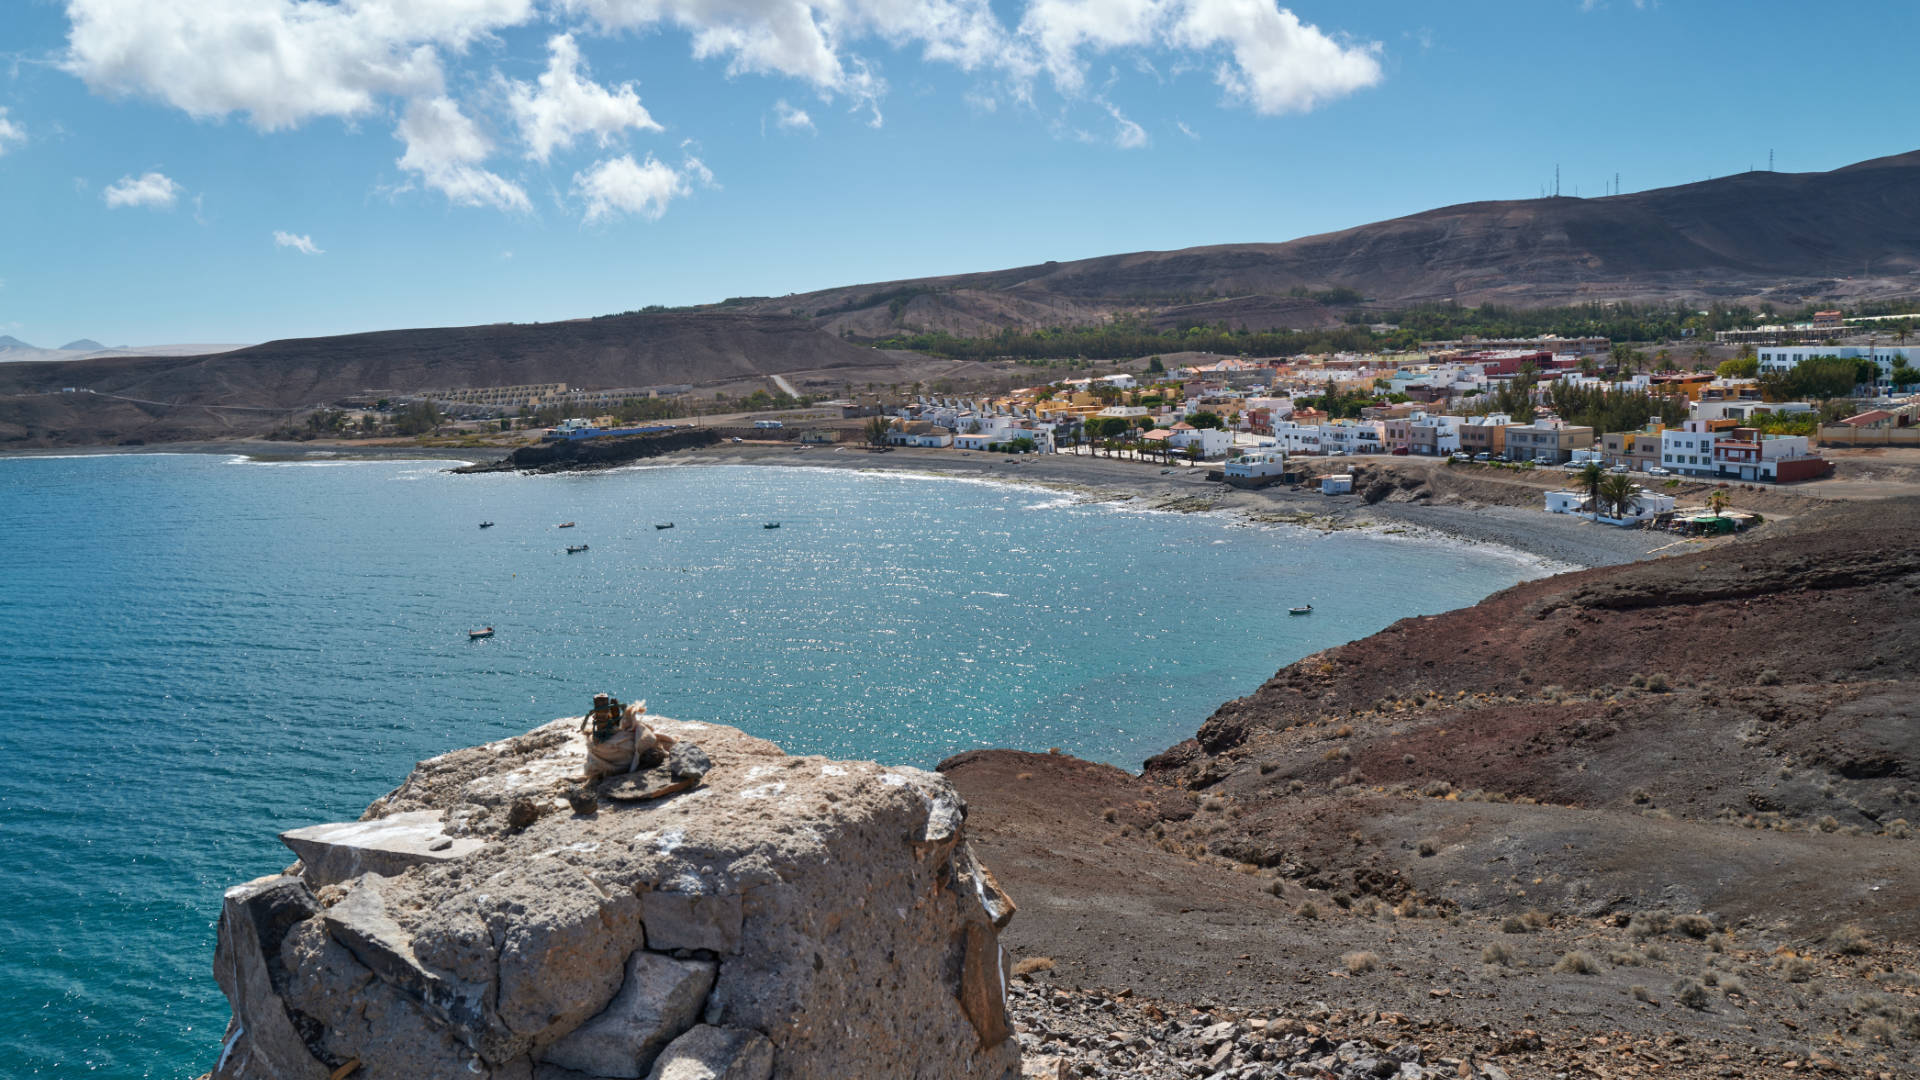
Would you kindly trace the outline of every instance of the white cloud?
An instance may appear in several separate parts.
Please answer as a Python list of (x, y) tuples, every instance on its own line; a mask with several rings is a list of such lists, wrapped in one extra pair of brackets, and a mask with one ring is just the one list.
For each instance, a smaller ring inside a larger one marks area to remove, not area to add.
[(323, 249), (319, 249), (314, 243), (309, 235), (301, 234), (293, 234), (280, 230), (274, 230), (272, 234), (275, 245), (279, 247), (291, 248), (305, 255), (318, 255), (324, 253)]
[(529, 148), (527, 157), (545, 163), (553, 150), (570, 147), (578, 136), (591, 134), (602, 148), (608, 146), (614, 137), (628, 128), (655, 131), (662, 129), (640, 102), (635, 84), (629, 81), (611, 89), (590, 80), (573, 35), (563, 33), (549, 40), (550, 59), (547, 70), (537, 78), (538, 86), (524, 82), (508, 81), (509, 103)]
[(1175, 126), (1180, 132), (1192, 140), (1199, 141), (1202, 137), (1186, 124), (1182, 121), (1176, 121)]
[(682, 169), (676, 170), (649, 155), (644, 163), (636, 163), (630, 154), (601, 161), (585, 172), (574, 174), (572, 190), (586, 201), (585, 220), (590, 223), (630, 214), (639, 214), (651, 220), (659, 220), (671, 200), (691, 194), (693, 183), (711, 184), (713, 174), (696, 158), (688, 158)]
[(491, 206), (506, 210), (531, 211), (531, 203), (521, 187), (479, 166), (492, 151), (492, 144), (451, 98), (440, 96), (412, 101), (396, 129), (396, 137), (406, 144), (406, 152), (396, 162), (403, 169), (416, 174), (425, 185), (439, 191), (456, 205)]
[(1263, 114), (1305, 111), (1378, 82), (1382, 76), (1377, 44), (1344, 44), (1269, 0), (1032, 0), (1020, 25), (1021, 34), (1035, 43), (1046, 71), (1064, 93), (1082, 92), (1087, 74), (1082, 53), (1149, 47), (1171, 48), (1229, 55), (1216, 67), (1216, 79), (1230, 95)]
[(1141, 125), (1129, 119), (1115, 106), (1110, 103), (1103, 103), (1116, 124), (1115, 145), (1123, 149), (1136, 149), (1145, 147), (1148, 143), (1148, 137)]
[(109, 208), (136, 207), (171, 208), (184, 189), (172, 179), (157, 171), (150, 171), (138, 177), (128, 175), (103, 190), (104, 201)]
[(213, 118), (242, 112), (260, 130), (286, 129), (318, 116), (349, 117), (374, 112), (381, 97), (435, 94), (443, 85), (440, 49), (463, 50), (475, 39), (534, 16), (533, 0), (343, 0), (337, 4), (301, 0), (67, 0), (71, 28), (65, 66), (99, 93), (153, 96), (196, 117)]
[(23, 142), (26, 137), (24, 129), (18, 124), (8, 118), (8, 111), (6, 107), (0, 105), (0, 154), (5, 154), (8, 142)]
[(793, 106), (783, 99), (777, 101), (774, 106), (777, 126), (785, 130), (815, 132), (815, 126), (810, 116), (806, 111)]

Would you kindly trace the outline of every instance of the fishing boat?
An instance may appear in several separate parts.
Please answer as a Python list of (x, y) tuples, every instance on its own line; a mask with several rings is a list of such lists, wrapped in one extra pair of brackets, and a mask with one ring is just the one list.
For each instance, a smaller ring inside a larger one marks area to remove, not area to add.
[(584, 552), (589, 550), (589, 545), (583, 544), (582, 545), (570, 546), (566, 547), (566, 553), (570, 555), (575, 553)]
[(489, 638), (493, 637), (495, 632), (491, 626), (480, 630), (469, 630), (469, 640), (475, 640)]
[(479, 524), (478, 528), (484, 529), (494, 527), (495, 523), (491, 521), (484, 521)]
[(665, 530), (675, 528), (674, 523), (669, 522), (663, 524), (657, 523), (653, 526), (657, 530)]
[(1309, 615), (1313, 613), (1313, 608), (1311, 604), (1306, 605), (1291, 607), (1287, 611), (1290, 616), (1296, 616)]
[(777, 529), (781, 527), (779, 522), (771, 522), (763, 524), (763, 529)]
[(561, 523), (556, 527), (562, 529), (575, 527), (576, 523), (572, 521)]

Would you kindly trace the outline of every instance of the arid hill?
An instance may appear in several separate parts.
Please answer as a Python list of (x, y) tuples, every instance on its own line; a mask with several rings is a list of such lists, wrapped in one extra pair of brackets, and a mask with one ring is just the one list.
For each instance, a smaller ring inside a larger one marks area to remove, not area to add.
[(1251, 1011), (1325, 1001), (1361, 1014), (1395, 1011), (1478, 1031), (1482, 1050), (1520, 1046), (1541, 1075), (1564, 1069), (1583, 1039), (1682, 1036), (1702, 1057), (1677, 1075), (1780, 1075), (1812, 1054), (1909, 1076), (1920, 1057), (1920, 844), (1909, 822), (1920, 818), (1920, 560), (1911, 542), (1920, 500), (1864, 505), (1715, 550), (1526, 582), (1459, 611), (1404, 620), (1376, 635), (1305, 658), (1209, 718), (1196, 736), (1150, 761), (1143, 777), (1061, 756), (988, 750), (942, 763), (974, 808), (969, 827), (1024, 911), (1015, 952), (1049, 957), (1063, 981)]
[[(155, 442), (255, 432), (294, 411), (357, 395), (454, 387), (559, 382), (594, 388), (683, 384), (710, 385), (780, 374), (869, 368), (885, 358), (788, 316), (713, 312), (635, 314), (560, 322), (398, 330), (330, 337), (281, 340), (210, 356), (153, 358), (116, 357), (81, 361), (0, 365), (0, 445), (108, 443), (134, 438)], [(90, 395), (57, 393), (68, 386), (91, 390)]]
[(975, 334), (1003, 328), (1063, 325), (1127, 313), (1162, 323), (1195, 320), (1254, 328), (1319, 326), (1335, 318), (1324, 306), (1288, 293), (1349, 288), (1384, 305), (1443, 300), (1545, 304), (1598, 300), (1763, 297), (1794, 304), (1813, 297), (1912, 294), (1920, 287), (1920, 150), (1821, 173), (1748, 172), (1697, 183), (1604, 198), (1556, 198), (1468, 203), (1284, 243), (1237, 244), (1129, 254), (976, 273), (853, 286), (760, 301), (754, 309), (808, 314), (830, 330), (877, 336), (908, 328)]

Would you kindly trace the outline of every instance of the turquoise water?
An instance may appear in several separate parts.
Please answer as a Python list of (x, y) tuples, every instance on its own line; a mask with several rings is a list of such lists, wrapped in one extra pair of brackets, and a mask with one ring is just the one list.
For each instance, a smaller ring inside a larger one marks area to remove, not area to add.
[[(1007, 486), (887, 475), (745, 467), (649, 468), (567, 477), (449, 476), (438, 463), (253, 464), (203, 455), (0, 460), (0, 701), (0, 1075), (190, 1077), (208, 1067), (227, 1015), (209, 971), (221, 889), (291, 862), (274, 834), (305, 823), (353, 818), (421, 758), (581, 711), (596, 689), (648, 700), (658, 714), (738, 725), (794, 750), (924, 765), (969, 747), (1055, 747), (1129, 767), (1188, 734), (1222, 701), (1250, 690), (1287, 661), (1415, 614), (1462, 606), (1536, 571), (1482, 549), (1231, 525), (1219, 517), (1137, 513)], [(1315, 616), (1289, 619), (1285, 607), (1310, 600)], [(465, 630), (489, 625), (498, 636), (470, 644)]]

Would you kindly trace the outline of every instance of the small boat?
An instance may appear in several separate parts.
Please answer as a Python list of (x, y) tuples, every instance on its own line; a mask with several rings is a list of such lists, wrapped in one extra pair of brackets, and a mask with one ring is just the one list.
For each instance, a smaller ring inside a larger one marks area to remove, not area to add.
[(1287, 613), (1291, 616), (1309, 615), (1313, 613), (1313, 608), (1311, 604), (1300, 606), (1290, 607)]
[(561, 523), (556, 527), (562, 529), (575, 527), (576, 523), (572, 521)]
[(478, 528), (484, 529), (494, 527), (495, 523), (491, 521), (484, 521), (479, 524)]
[(779, 522), (771, 522), (763, 524), (763, 529), (777, 529), (781, 527)]
[(653, 527), (657, 530), (665, 530), (675, 528), (674, 523), (669, 522), (662, 524), (656, 523)]
[(566, 553), (570, 555), (575, 553), (584, 552), (589, 550), (589, 546), (585, 544), (574, 546), (567, 546)]
[(495, 632), (492, 627), (487, 627), (481, 630), (469, 630), (469, 640), (476, 640), (480, 639), (491, 638)]

